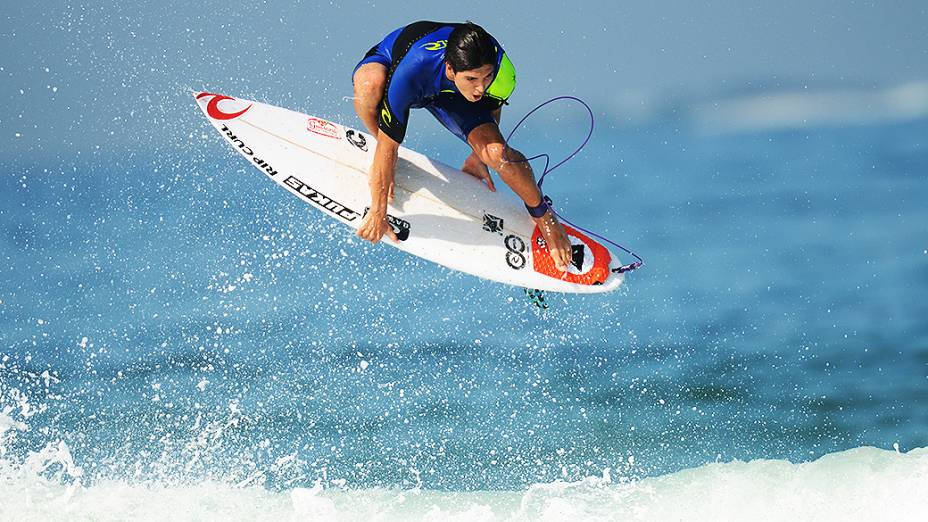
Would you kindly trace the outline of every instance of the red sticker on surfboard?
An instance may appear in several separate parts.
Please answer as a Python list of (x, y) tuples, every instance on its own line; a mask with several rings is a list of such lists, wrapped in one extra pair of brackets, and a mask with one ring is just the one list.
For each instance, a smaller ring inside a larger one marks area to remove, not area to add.
[(219, 101), (229, 100), (236, 102), (237, 100), (229, 96), (205, 92), (200, 92), (196, 97), (198, 100), (205, 97), (212, 97), (207, 104), (207, 114), (213, 119), (222, 121), (229, 120), (239, 117), (251, 108), (251, 104), (239, 111), (230, 113), (224, 111), (219, 108)]
[(306, 130), (327, 137), (335, 139), (342, 139), (336, 126), (336, 125), (329, 121), (314, 117), (308, 117), (306, 125), (307, 125)]
[(565, 225), (564, 228), (571, 243), (571, 262), (566, 273), (558, 271), (544, 241), (538, 226), (536, 225), (532, 239), (532, 251), (533, 267), (536, 272), (572, 283), (587, 285), (596, 285), (605, 283), (610, 274), (609, 264), (611, 260), (611, 256), (608, 250), (600, 244), (573, 228)]

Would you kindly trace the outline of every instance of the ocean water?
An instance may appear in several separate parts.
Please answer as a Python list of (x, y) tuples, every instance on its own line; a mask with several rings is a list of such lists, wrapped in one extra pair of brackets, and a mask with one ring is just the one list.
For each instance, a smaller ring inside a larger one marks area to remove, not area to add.
[[(190, 112), (147, 145), (63, 155), (21, 145), (0, 162), (0, 520), (244, 519), (347, 520), (564, 520), (923, 519), (928, 504), (928, 171), (928, 120), (921, 118), (806, 127), (707, 129), (679, 117), (629, 127), (600, 116), (594, 138), (582, 154), (555, 173), (544, 186), (566, 216), (638, 251), (647, 261), (615, 294), (589, 296), (548, 295), (549, 310), (534, 308), (520, 290), (458, 274), (383, 246), (370, 246), (275, 186), (229, 150), (198, 113), (187, 92), (175, 92), (170, 102)], [(513, 140), (523, 152), (565, 154), (584, 135), (582, 112), (533, 119)], [(453, 165), (463, 161), (461, 146), (428, 126), (408, 144)]]

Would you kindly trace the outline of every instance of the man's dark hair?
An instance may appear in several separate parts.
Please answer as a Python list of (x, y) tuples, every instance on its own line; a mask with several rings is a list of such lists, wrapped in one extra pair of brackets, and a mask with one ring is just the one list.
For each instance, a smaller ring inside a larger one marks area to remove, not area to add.
[(455, 72), (472, 70), (488, 64), (496, 65), (497, 51), (493, 38), (481, 27), (470, 20), (454, 28), (448, 39), (445, 57), (447, 62)]

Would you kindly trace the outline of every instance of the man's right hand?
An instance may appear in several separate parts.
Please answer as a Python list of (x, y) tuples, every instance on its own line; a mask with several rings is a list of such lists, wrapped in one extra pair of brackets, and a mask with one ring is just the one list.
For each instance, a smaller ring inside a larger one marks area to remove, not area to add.
[(385, 235), (391, 239), (395, 243), (399, 241), (392, 227), (387, 220), (385, 212), (376, 212), (371, 209), (364, 218), (357, 231), (358, 236), (375, 244)]
[(373, 161), (370, 168), (368, 181), (371, 192), (371, 207), (357, 230), (357, 236), (376, 244), (385, 235), (393, 241), (398, 242), (397, 237), (392, 227), (387, 220), (387, 204), (393, 201), (395, 188), (394, 177), (396, 162), (400, 145), (380, 129), (377, 136), (377, 143)]
[(557, 270), (563, 273), (566, 272), (571, 261), (571, 244), (562, 225), (559, 223), (552, 210), (548, 209), (546, 213), (540, 218), (532, 218), (539, 227), (553, 261)]

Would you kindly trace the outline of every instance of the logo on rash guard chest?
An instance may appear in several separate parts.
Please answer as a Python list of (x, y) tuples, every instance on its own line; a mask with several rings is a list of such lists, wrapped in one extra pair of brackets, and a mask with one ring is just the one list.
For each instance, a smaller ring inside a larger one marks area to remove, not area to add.
[(220, 110), (218, 105), (220, 101), (227, 100), (238, 101), (233, 98), (228, 96), (205, 92), (200, 92), (195, 99), (199, 99), (212, 96), (212, 99), (208, 102), (206, 110), (208, 115), (213, 119), (222, 121), (234, 119), (245, 113), (253, 105), (249, 105), (240, 111), (232, 113), (227, 113)]
[(430, 51), (435, 51), (445, 49), (447, 46), (447, 40), (439, 40), (437, 41), (431, 42), (421, 45), (420, 47)]
[(314, 117), (310, 117), (307, 121), (307, 130), (316, 134), (336, 139), (341, 139), (336, 125), (328, 121)]

